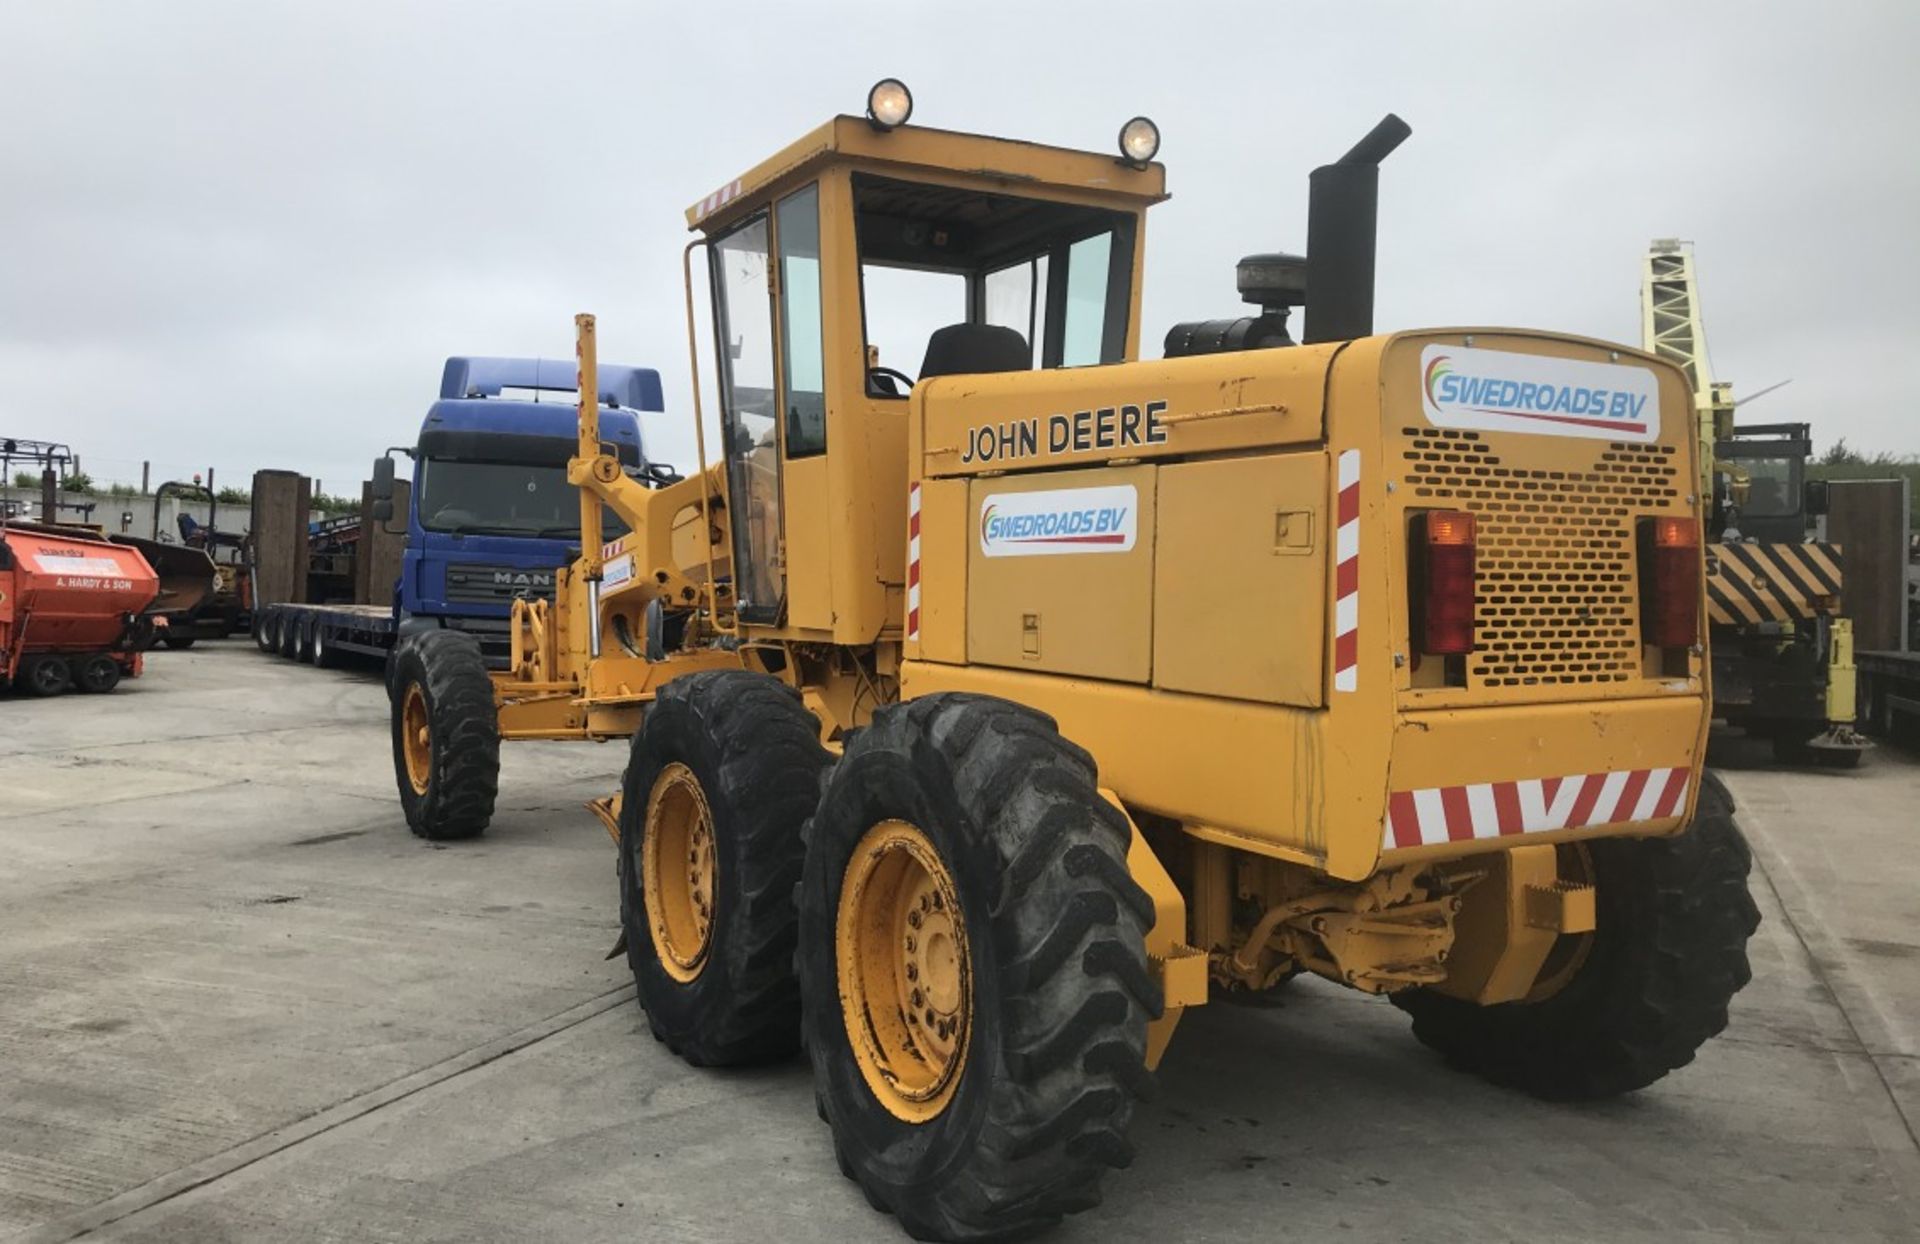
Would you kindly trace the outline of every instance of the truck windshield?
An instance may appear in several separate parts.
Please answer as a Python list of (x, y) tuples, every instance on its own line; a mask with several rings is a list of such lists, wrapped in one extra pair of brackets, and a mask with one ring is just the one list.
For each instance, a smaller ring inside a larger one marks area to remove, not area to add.
[[(428, 531), (564, 539), (579, 538), (579, 493), (567, 482), (565, 465), (554, 465), (428, 458), (419, 467), (417, 510), (422, 526)], [(610, 509), (602, 512), (605, 535), (612, 540), (627, 531)]]
[(1801, 502), (1803, 463), (1796, 457), (1743, 457), (1737, 464), (1746, 471), (1748, 478), (1747, 500), (1743, 512), (1751, 517), (1789, 517), (1799, 512)]

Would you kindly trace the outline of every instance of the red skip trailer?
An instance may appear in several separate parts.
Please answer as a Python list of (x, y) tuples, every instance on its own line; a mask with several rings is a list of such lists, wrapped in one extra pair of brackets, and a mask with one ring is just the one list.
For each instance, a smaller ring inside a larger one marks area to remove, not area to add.
[(152, 640), (153, 620), (144, 613), (159, 595), (159, 577), (137, 549), (50, 528), (0, 526), (0, 684), (10, 683), (38, 696), (58, 695), (72, 687), (91, 692), (110, 691), (123, 676), (138, 676), (142, 665), (141, 650)]

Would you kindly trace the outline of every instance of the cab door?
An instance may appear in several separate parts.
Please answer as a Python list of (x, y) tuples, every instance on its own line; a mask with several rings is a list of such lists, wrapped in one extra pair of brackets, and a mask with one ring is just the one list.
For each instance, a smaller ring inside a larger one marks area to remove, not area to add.
[[(826, 412), (821, 320), (818, 186), (811, 185), (786, 196), (713, 240), (710, 259), (721, 382), (722, 428), (731, 502), (737, 604), (742, 621), (774, 626), (791, 612), (810, 616), (828, 607), (824, 546), (816, 550), (807, 515), (825, 515), (824, 497), (808, 496), (790, 524), (783, 494), (790, 482), (811, 493), (826, 448)], [(789, 601), (788, 566), (796, 560), (823, 573), (804, 577), (797, 599)], [(798, 479), (788, 481), (789, 457)]]

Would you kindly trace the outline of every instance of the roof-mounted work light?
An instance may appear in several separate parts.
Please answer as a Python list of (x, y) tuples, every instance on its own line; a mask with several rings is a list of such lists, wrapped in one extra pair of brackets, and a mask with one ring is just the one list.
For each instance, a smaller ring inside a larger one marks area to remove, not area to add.
[(1144, 116), (1136, 116), (1125, 123), (1119, 133), (1119, 145), (1123, 163), (1135, 168), (1144, 168), (1152, 161), (1159, 149), (1161, 138), (1156, 123)]
[(894, 78), (885, 78), (876, 83), (870, 90), (867, 99), (867, 119), (876, 130), (888, 131), (906, 123), (912, 113), (913, 101), (910, 91), (903, 82)]

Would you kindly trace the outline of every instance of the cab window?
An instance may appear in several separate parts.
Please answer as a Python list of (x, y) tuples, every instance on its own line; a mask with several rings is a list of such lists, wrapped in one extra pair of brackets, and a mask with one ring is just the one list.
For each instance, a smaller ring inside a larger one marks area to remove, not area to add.
[(712, 241), (709, 258), (720, 372), (722, 428), (732, 519), (735, 589), (740, 615), (748, 621), (771, 621), (778, 615), (782, 586), (777, 560), (780, 534), (779, 412), (774, 375), (774, 319), (769, 277), (769, 218), (764, 211)]
[(991, 325), (1011, 328), (1022, 333), (1029, 345), (1031, 367), (1041, 366), (1041, 327), (1044, 322), (1044, 306), (1049, 256), (1040, 255), (989, 272), (984, 279), (984, 321)]
[(781, 200), (776, 207), (776, 231), (780, 262), (779, 278), (784, 392), (783, 401), (786, 414), (786, 450), (789, 458), (816, 455), (826, 450), (826, 407), (820, 269), (818, 187), (810, 186)]
[[(853, 179), (870, 397), (903, 397), (931, 364), (942, 373), (1117, 363), (1124, 355), (1130, 308), (1135, 217), (1126, 212), (856, 174)], [(940, 331), (961, 325), (990, 326), (1019, 334), (946, 333), (938, 350), (928, 351)]]
[(1800, 512), (1803, 487), (1801, 462), (1798, 458), (1778, 457), (1739, 458), (1736, 463), (1747, 473), (1746, 502), (1741, 511), (1751, 517), (1789, 517)]
[(1108, 291), (1113, 234), (1106, 232), (1076, 241), (1068, 249), (1068, 257), (1061, 362), (1064, 366), (1080, 366), (1103, 362), (1103, 347), (1107, 317)]

